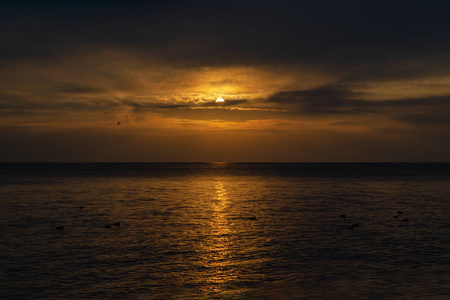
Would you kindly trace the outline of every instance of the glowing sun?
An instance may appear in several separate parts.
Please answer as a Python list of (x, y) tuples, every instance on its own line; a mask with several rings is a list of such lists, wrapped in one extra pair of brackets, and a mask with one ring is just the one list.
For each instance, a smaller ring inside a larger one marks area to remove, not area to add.
[(222, 97), (218, 97), (216, 101), (216, 103), (219, 102), (224, 102), (224, 99)]

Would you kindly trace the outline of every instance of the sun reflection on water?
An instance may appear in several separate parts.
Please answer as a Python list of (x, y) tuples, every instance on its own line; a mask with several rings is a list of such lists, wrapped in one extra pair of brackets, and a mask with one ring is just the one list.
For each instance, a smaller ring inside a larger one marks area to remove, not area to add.
[(222, 181), (218, 180), (215, 184), (215, 194), (212, 200), (212, 214), (210, 224), (210, 231), (206, 242), (203, 246), (204, 254), (203, 261), (204, 267), (209, 271), (206, 280), (207, 284), (205, 287), (204, 292), (208, 294), (212, 294), (220, 292), (226, 284), (232, 281), (237, 277), (236, 270), (233, 265), (232, 260), (232, 236), (231, 219), (229, 214), (230, 202), (227, 191)]

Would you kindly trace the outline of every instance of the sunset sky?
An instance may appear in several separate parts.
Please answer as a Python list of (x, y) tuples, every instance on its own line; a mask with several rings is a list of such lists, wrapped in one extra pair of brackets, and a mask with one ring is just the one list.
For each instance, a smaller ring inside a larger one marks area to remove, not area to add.
[[(216, 161), (239, 162), (395, 162), (450, 161), (450, 4), (446, 1), (328, 1), (76, 1), (6, 1), (0, 3), (0, 161), (135, 162), (201, 162)], [(215, 102), (221, 96), (224, 102)]]

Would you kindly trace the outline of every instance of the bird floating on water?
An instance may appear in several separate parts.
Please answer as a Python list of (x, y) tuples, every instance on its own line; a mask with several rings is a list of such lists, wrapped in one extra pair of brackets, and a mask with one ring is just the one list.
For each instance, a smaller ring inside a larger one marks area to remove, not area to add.
[(397, 214), (397, 215), (392, 218), (399, 218), (400, 215), (404, 213), (403, 211), (399, 211), (398, 209)]
[(359, 228), (359, 223), (359, 222), (352, 225), (347, 227), (347, 229), (354, 230), (355, 228)]

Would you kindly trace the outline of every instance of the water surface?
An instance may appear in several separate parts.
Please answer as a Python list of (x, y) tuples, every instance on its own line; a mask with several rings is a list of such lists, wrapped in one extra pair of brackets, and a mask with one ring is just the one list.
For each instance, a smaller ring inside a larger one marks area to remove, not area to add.
[[(185, 298), (288, 299), (329, 298), (339, 299), (446, 298), (450, 296), (450, 164), (0, 164), (0, 235), (0, 299), (52, 298), (57, 299), (176, 299)], [(120, 226), (104, 227), (120, 221)], [(398, 210), (404, 212), (395, 219)], [(64, 230), (55, 229), (64, 225)]]

